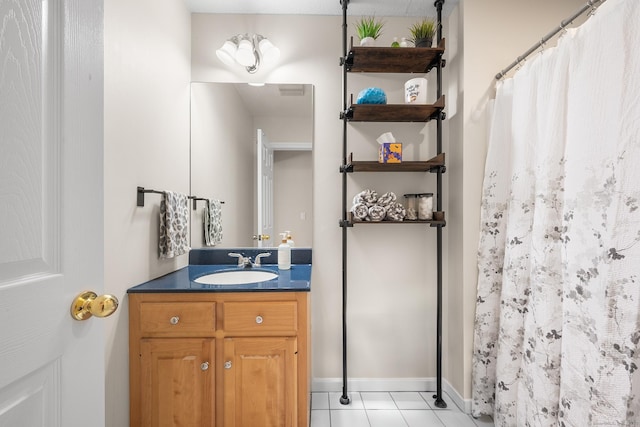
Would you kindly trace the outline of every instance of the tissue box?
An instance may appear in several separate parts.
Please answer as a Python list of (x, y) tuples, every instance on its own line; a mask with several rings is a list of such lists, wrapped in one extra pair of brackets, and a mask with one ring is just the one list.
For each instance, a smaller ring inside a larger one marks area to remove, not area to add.
[(379, 163), (401, 163), (402, 159), (402, 143), (383, 143), (379, 145)]

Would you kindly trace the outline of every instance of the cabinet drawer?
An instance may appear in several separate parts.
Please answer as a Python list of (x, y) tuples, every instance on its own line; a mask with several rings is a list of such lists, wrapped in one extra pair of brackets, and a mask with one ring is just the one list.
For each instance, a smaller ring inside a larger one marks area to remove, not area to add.
[(215, 303), (211, 302), (169, 302), (165, 303), (153, 302), (140, 303), (140, 327), (142, 336), (154, 335), (169, 336), (181, 336), (197, 334), (211, 335), (215, 329)]
[(277, 301), (275, 302), (228, 302), (224, 303), (224, 328), (226, 333), (234, 333), (249, 332), (253, 334), (268, 333), (278, 332), (284, 334), (295, 334), (297, 331), (297, 303), (294, 301)]

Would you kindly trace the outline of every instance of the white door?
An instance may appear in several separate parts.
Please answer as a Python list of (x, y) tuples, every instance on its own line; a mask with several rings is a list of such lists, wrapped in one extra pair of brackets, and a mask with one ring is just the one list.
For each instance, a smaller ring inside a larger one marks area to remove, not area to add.
[(274, 246), (278, 236), (273, 236), (273, 167), (273, 162), (274, 154), (266, 135), (260, 128), (257, 131), (257, 228), (257, 247), (270, 247)]
[(104, 426), (104, 323), (110, 319), (92, 318), (81, 322), (71, 319), (70, 308), (74, 296), (87, 288), (101, 294), (103, 287), (103, 61), (102, 0), (0, 0), (0, 427), (62, 426)]

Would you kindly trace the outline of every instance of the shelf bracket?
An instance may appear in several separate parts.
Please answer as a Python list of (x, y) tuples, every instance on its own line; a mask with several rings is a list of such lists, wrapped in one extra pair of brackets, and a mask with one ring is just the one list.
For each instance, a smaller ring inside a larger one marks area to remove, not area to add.
[(446, 166), (444, 165), (438, 165), (440, 166), (435, 166), (432, 168), (431, 168), (429, 172), (434, 173), (445, 173), (446, 171)]
[(340, 112), (340, 119), (345, 120), (349, 120), (353, 118), (353, 110), (352, 108), (348, 108), (347, 110)]
[(340, 220), (339, 222), (339, 226), (342, 228), (349, 227), (353, 227), (353, 223), (347, 220)]
[(346, 65), (346, 69), (347, 71), (351, 71), (353, 67), (354, 59), (354, 55), (352, 50), (351, 50), (347, 53), (346, 57), (342, 58), (341, 57), (342, 61), (341, 65)]
[(439, 118), (443, 119), (442, 118), (442, 112), (441, 110), (437, 110), (432, 113), (432, 114), (428, 116), (428, 120), (426, 121), (436, 120)]
[(349, 165), (341, 165), (339, 170), (340, 170), (341, 173), (352, 173), (353, 171), (353, 165), (351, 164), (347, 164)]

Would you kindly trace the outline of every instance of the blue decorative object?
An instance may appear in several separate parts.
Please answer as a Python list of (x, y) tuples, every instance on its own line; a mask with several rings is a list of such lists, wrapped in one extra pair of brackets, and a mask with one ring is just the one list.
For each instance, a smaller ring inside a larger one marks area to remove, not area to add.
[(386, 94), (381, 88), (371, 87), (361, 90), (357, 97), (356, 104), (386, 104), (387, 102)]

